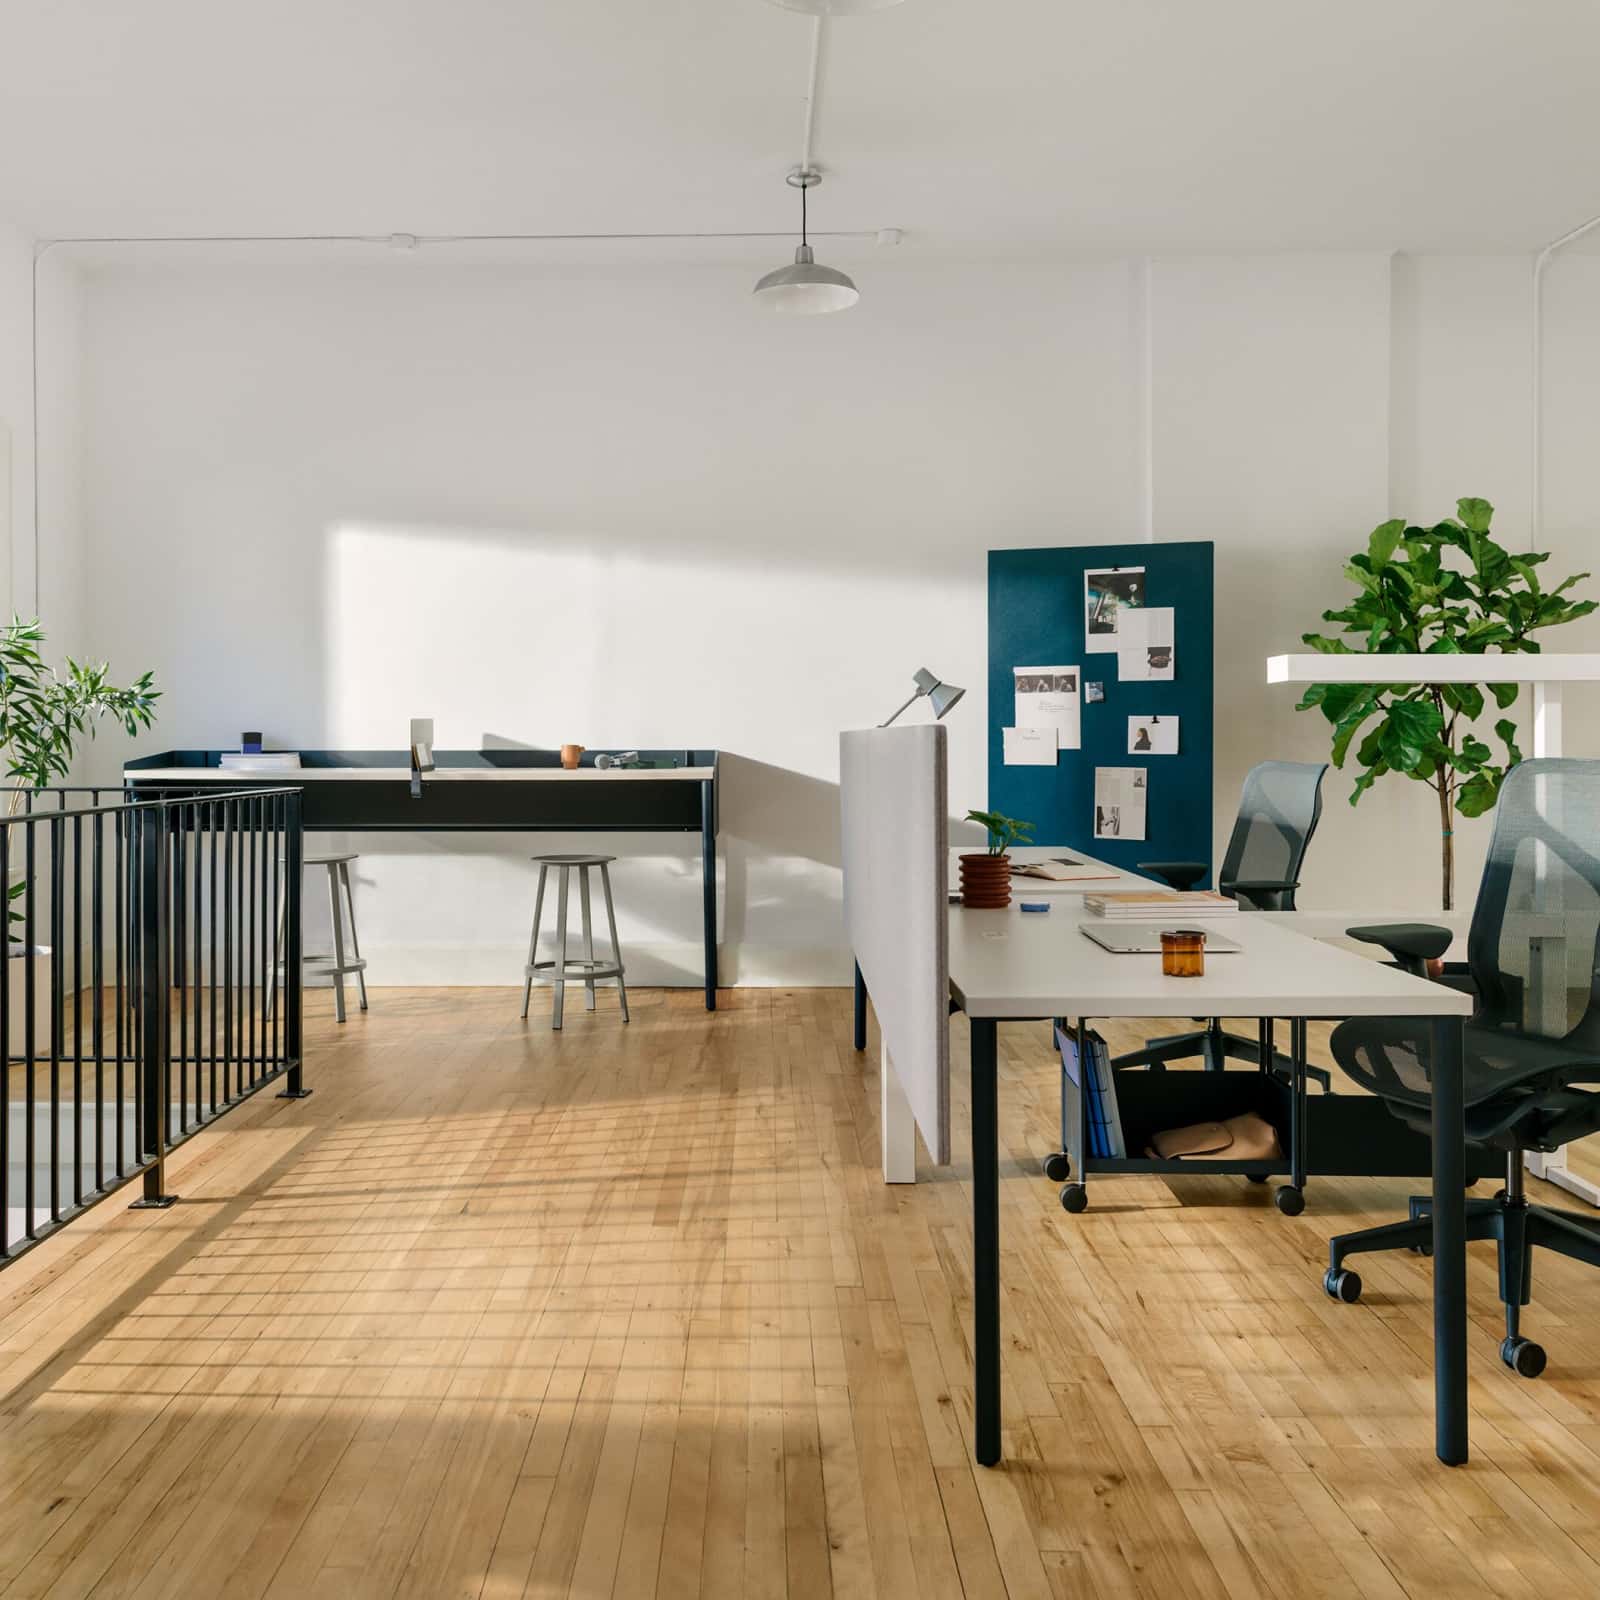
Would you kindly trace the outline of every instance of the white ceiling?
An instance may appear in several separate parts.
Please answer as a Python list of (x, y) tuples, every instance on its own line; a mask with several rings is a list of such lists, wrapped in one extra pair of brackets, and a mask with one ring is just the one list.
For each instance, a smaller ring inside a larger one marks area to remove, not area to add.
[[(1600, 6), (1586, 0), (1017, 0), (910, 0), (894, 10), (834, 22), (817, 152), (829, 175), (812, 212), (819, 228), (903, 227), (913, 249), (954, 252), (1532, 248), (1600, 210)], [(181, 234), (575, 232), (787, 229), (796, 207), (781, 175), (796, 160), (811, 21), (755, 0), (0, 0), (0, 215), (40, 236)]]

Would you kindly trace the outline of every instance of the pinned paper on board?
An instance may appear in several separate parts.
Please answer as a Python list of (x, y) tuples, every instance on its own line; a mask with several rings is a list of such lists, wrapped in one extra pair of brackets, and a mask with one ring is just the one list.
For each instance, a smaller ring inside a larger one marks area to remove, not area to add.
[(1087, 570), (1084, 574), (1085, 650), (1090, 653), (1118, 651), (1125, 620), (1145, 606), (1146, 592), (1145, 567), (1125, 567), (1121, 568)]
[(1095, 769), (1094, 798), (1094, 838), (1144, 840), (1146, 824), (1147, 773), (1145, 768), (1104, 767)]
[(1058, 750), (1081, 748), (1080, 684), (1081, 672), (1077, 665), (1019, 666), (1014, 668), (1015, 711), (1014, 722), (1017, 728), (1051, 728), (1055, 730)]
[(1128, 723), (1128, 753), (1132, 755), (1177, 755), (1179, 750), (1179, 718), (1172, 716), (1146, 716), (1129, 716)]
[(1166, 681), (1175, 679), (1174, 612), (1169, 606), (1126, 612), (1122, 619), (1116, 644), (1118, 656), (1119, 680), (1124, 681)]
[(1008, 766), (1038, 765), (1053, 766), (1057, 763), (1058, 737), (1056, 728), (1043, 726), (1002, 727), (1004, 764)]

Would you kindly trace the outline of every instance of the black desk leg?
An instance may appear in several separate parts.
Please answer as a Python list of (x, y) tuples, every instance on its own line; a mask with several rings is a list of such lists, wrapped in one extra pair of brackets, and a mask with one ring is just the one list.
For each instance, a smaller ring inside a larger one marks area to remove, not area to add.
[(1291, 1167), (1291, 1184), (1303, 1192), (1307, 1179), (1306, 1116), (1308, 1033), (1307, 1022), (1303, 1017), (1291, 1021), (1292, 1088)]
[(859, 1052), (865, 1051), (867, 1040), (867, 991), (864, 978), (858, 963), (854, 969), (854, 1049)]
[(1001, 1457), (1001, 1388), (997, 1088), (997, 1033), (994, 1019), (972, 1018), (970, 1024), (974, 1237), (975, 1454), (980, 1465), (994, 1466)]
[(704, 780), (701, 786), (702, 822), (703, 918), (704, 935), (705, 1009), (713, 1012), (716, 1008), (716, 993), (718, 985), (716, 861), (716, 820), (714, 784), (711, 780)]
[(1433, 1018), (1431, 1030), (1432, 1190), (1436, 1452), (1439, 1460), (1452, 1466), (1468, 1461), (1466, 1265), (1465, 1246), (1465, 1159), (1462, 1020), (1458, 1017)]

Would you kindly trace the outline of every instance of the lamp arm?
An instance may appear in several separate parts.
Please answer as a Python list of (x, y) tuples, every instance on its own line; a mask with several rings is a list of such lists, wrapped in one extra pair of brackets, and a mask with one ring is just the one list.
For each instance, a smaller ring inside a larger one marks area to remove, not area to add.
[(923, 696), (924, 690), (919, 686), (910, 697), (894, 711), (892, 716), (878, 726), (882, 729), (889, 726), (907, 709), (919, 698)]

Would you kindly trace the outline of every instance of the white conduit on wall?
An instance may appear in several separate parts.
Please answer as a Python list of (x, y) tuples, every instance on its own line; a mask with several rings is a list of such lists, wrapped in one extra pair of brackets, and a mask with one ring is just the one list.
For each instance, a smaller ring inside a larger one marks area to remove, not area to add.
[(1537, 550), (1542, 536), (1543, 396), (1543, 276), (1550, 261), (1560, 251), (1600, 226), (1600, 215), (1596, 215), (1542, 248), (1535, 259), (1532, 282), (1532, 323), (1530, 424), (1530, 550)]

